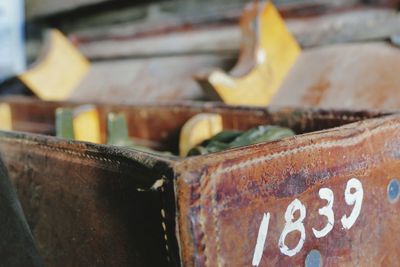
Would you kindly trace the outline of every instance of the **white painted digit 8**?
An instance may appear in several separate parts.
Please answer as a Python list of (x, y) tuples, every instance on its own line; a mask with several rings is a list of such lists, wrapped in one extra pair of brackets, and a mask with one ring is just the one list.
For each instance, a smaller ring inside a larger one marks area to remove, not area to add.
[[(358, 217), (360, 213), (363, 200), (363, 188), (361, 183), (358, 179), (354, 178), (351, 178), (347, 183), (345, 191), (345, 200), (348, 205), (354, 205), (354, 207), (351, 213), (348, 217), (345, 214), (341, 219), (342, 224), (344, 229), (350, 229), (354, 224)], [(351, 189), (355, 190), (352, 194)]]
[[(306, 209), (304, 205), (296, 198), (287, 208), (285, 214), (285, 219), (286, 223), (284, 228), (279, 239), (279, 243), (278, 243), (281, 253), (291, 257), (298, 253), (301, 249), (303, 247), (306, 236), (303, 221), (306, 215)], [(299, 231), (301, 235), (300, 239), (298, 243), (295, 248), (289, 249), (285, 243), (285, 239), (288, 234), (294, 231)], [(294, 217), (294, 213), (299, 209), (300, 214), (299, 218), (295, 221), (293, 221)]]
[(326, 225), (323, 229), (319, 230), (312, 228), (312, 230), (316, 238), (320, 238), (325, 236), (333, 229), (334, 223), (334, 213), (332, 209), (334, 200), (334, 195), (332, 190), (328, 188), (321, 188), (319, 191), (319, 197), (322, 199), (327, 200), (327, 204), (326, 206), (319, 209), (318, 211), (320, 215), (326, 216), (328, 221)]

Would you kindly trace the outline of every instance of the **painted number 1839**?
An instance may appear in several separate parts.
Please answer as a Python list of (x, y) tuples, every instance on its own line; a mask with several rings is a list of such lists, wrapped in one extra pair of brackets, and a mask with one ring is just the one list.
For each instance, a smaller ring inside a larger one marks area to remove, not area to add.
[[(278, 245), (281, 252), (283, 254), (291, 257), (297, 254), (302, 248), (306, 239), (306, 234), (303, 222), (306, 217), (306, 207), (298, 199), (294, 199), (288, 206), (284, 215), (285, 225), (279, 238)], [(354, 225), (360, 213), (363, 199), (363, 188), (361, 183), (357, 178), (352, 178), (347, 183), (346, 188), (344, 193), (345, 201), (348, 205), (355, 205), (350, 215), (343, 215), (341, 219), (341, 223), (344, 229), (348, 230)], [(318, 210), (319, 214), (327, 218), (327, 223), (323, 228), (319, 229), (312, 228), (313, 233), (316, 238), (321, 238), (330, 233), (334, 226), (334, 211), (333, 213), (334, 194), (332, 190), (328, 188), (320, 188), (319, 193), (319, 197), (327, 202), (326, 206), (323, 207)], [(258, 266), (261, 260), (267, 236), (270, 217), (270, 212), (265, 212), (260, 225), (252, 262), (253, 266)], [(300, 233), (300, 238), (296, 246), (290, 249), (285, 242), (286, 236), (290, 233), (297, 231)], [(295, 219), (294, 214), (298, 211), (300, 215)]]

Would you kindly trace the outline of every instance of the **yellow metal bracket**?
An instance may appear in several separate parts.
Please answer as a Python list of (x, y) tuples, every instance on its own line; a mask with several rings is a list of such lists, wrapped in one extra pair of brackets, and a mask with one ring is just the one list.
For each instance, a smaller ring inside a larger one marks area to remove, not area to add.
[(44, 100), (64, 100), (69, 97), (72, 92), (81, 81), (88, 71), (90, 64), (59, 30), (50, 30), (46, 39), (46, 43), (43, 55), (32, 68), (31, 68), (24, 73), (19, 75), (19, 79), (40, 98)]
[(286, 27), (284, 22), (277, 10), (271, 2), (264, 2), (260, 3), (257, 1), (246, 7), (241, 19), (241, 27), (243, 35), (242, 40), (241, 53), (236, 66), (227, 74), (221, 70), (215, 70), (204, 76), (198, 76), (197, 79), (205, 91), (210, 94), (228, 104), (263, 105), (267, 105), (280, 86), (282, 82), (299, 55), (301, 51), (300, 47)]

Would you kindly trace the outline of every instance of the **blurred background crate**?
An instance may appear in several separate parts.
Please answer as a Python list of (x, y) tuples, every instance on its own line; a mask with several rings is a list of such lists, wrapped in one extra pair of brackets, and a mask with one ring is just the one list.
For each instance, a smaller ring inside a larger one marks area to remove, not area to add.
[[(237, 60), (241, 41), (241, 34), (238, 22), (243, 8), (250, 1), (230, 0), (215, 0), (206, 2), (197, 0), (153, 1), (130, 1), (96, 0), (62, 1), (28, 0), (26, 4), (26, 14), (28, 29), (27, 53), (30, 64), (36, 59), (42, 45), (42, 29), (58, 28), (67, 36), (92, 63), (90, 71), (73, 93), (70, 99), (85, 100), (98, 100), (130, 102), (137, 100), (155, 100), (159, 101), (180, 99), (203, 100), (208, 99), (193, 78), (194, 74), (216, 67), (226, 70), (231, 69)], [(311, 51), (302, 62), (307, 61), (315, 55), (312, 48), (335, 43), (360, 42), (375, 40), (385, 40), (399, 32), (400, 18), (396, 10), (399, 1), (361, 1), (293, 0), (291, 1), (273, 1), (283, 16), (289, 28), (303, 48)], [(280, 101), (278, 97), (274, 104), (291, 104), (299, 99), (290, 102)], [(291, 79), (297, 84), (299, 72)], [(339, 46), (336, 53), (340, 55), (342, 51)], [(293, 83), (287, 83), (289, 88)], [(304, 90), (310, 90), (307, 85)]]

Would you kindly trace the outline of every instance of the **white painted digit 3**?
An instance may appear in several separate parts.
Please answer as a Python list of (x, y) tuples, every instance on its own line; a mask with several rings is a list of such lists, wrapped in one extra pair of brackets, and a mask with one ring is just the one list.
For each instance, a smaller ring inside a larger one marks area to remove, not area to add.
[(319, 230), (314, 229), (316, 228), (311, 228), (316, 238), (320, 238), (325, 236), (333, 229), (334, 223), (334, 213), (332, 208), (333, 206), (334, 199), (334, 195), (332, 190), (328, 188), (321, 188), (319, 191), (319, 197), (322, 199), (327, 200), (327, 205), (324, 207), (319, 209), (318, 211), (320, 215), (326, 216), (328, 221), (326, 225), (323, 229)]
[[(344, 229), (350, 229), (354, 224), (358, 217), (360, 213), (363, 200), (363, 188), (361, 183), (358, 179), (354, 178), (351, 178), (347, 183), (345, 191), (345, 200), (348, 205), (354, 205), (354, 207), (351, 213), (348, 217), (345, 214), (341, 219), (342, 224)], [(355, 190), (352, 194), (351, 189)]]
[[(306, 216), (306, 209), (304, 205), (296, 198), (287, 208), (285, 214), (285, 219), (286, 223), (284, 228), (279, 239), (278, 243), (281, 253), (282, 253), (291, 257), (298, 253), (301, 249), (303, 247), (306, 236), (303, 221)], [(301, 235), (300, 239), (298, 243), (295, 248), (289, 249), (285, 243), (285, 239), (288, 234), (294, 231), (299, 231)], [(299, 218), (293, 222), (294, 214), (298, 209), (300, 213)]]

